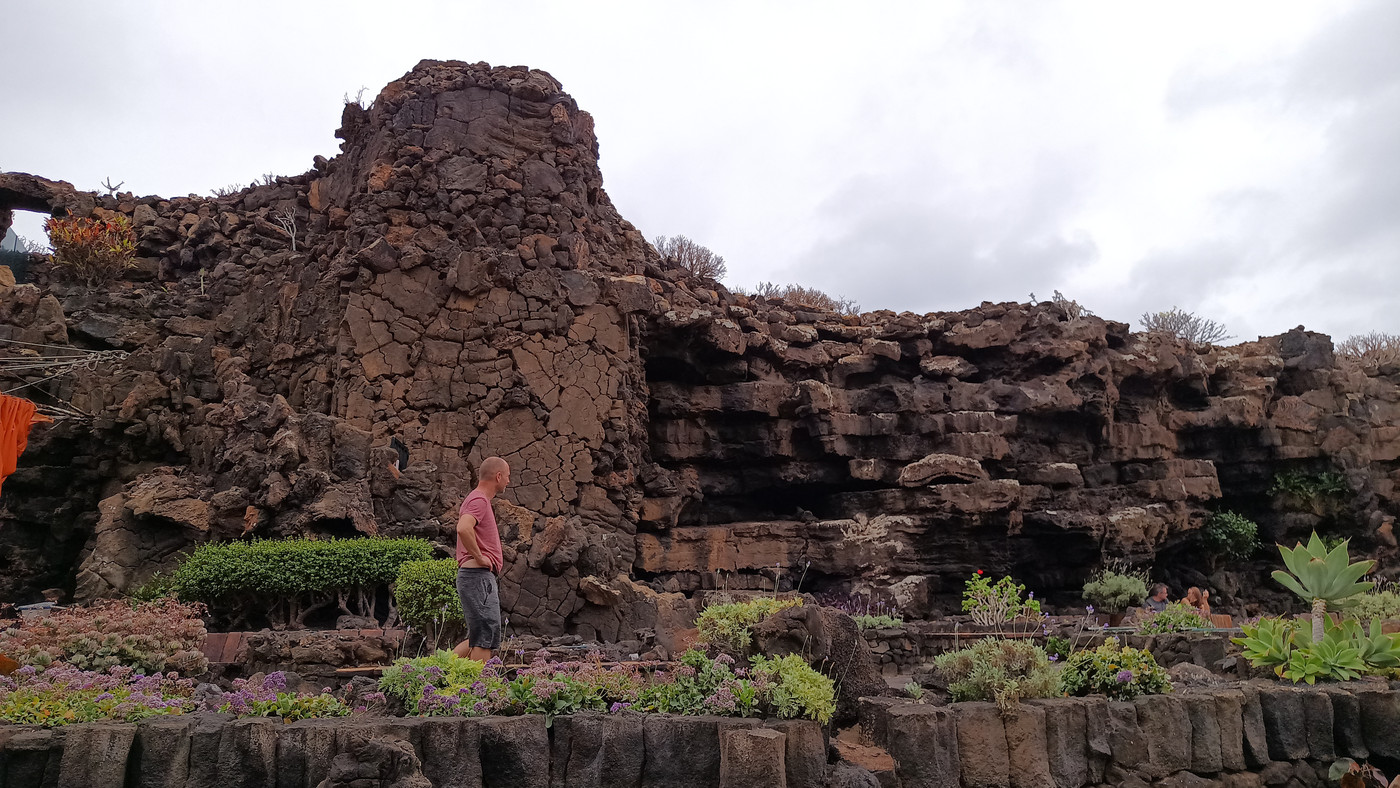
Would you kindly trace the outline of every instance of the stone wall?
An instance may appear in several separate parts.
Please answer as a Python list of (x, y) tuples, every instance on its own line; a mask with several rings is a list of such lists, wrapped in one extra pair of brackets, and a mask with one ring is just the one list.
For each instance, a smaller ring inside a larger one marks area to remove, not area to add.
[(1380, 681), (1296, 688), (1271, 682), (1140, 697), (1130, 702), (1091, 698), (1062, 698), (1024, 702), (1015, 716), (1002, 716), (991, 703), (961, 703), (943, 707), (913, 704), (871, 705), (865, 721), (869, 734), (893, 756), (902, 788), (991, 788), (995, 786), (1077, 788), (1090, 785), (1185, 787), (1226, 786), (1241, 788), (1266, 785), (1323, 786), (1329, 766), (1340, 756), (1372, 761), (1393, 775), (1400, 764), (1400, 692)]
[[(42, 263), (10, 299), (35, 313), (21, 329), (73, 347), (128, 351), (124, 362), (31, 388), (39, 401), (52, 396), (92, 416), (36, 431), (0, 509), (0, 595), (23, 600), (54, 584), (86, 597), (124, 593), (199, 541), (249, 536), (411, 534), (446, 542), (474, 463), (493, 453), (512, 462), (514, 484), (498, 507), (507, 545), (501, 600), (518, 628), (538, 634), (639, 641), (687, 615), (685, 595), (701, 589), (785, 587), (880, 594), (915, 618), (952, 602), (972, 569), (1012, 573), (1049, 600), (1075, 601), (1084, 576), (1106, 556), (1154, 563), (1168, 580), (1214, 588), (1217, 606), (1291, 603), (1259, 581), (1270, 562), (1214, 565), (1193, 539), (1212, 508), (1235, 508), (1262, 520), (1266, 539), (1286, 539), (1324, 522), (1348, 532), (1393, 575), (1400, 452), (1400, 368), (1365, 366), (1334, 356), (1329, 338), (1301, 330), (1228, 348), (1202, 348), (1050, 304), (988, 304), (955, 313), (842, 315), (734, 293), (669, 265), (615, 209), (603, 188), (592, 118), (544, 71), (426, 60), (381, 91), (369, 109), (347, 104), (341, 122), (342, 153), (308, 171), (221, 197), (101, 196), (28, 174), (0, 173), (0, 212), (13, 207), (132, 219), (138, 238), (138, 265), (110, 288), (76, 286)], [(1343, 472), (1352, 492), (1321, 514), (1268, 495), (1274, 473), (1284, 470)], [(393, 437), (407, 445), (411, 462), (400, 476), (391, 470)]]
[[(131, 785), (242, 788), (408, 786), (581, 786), (817, 788), (829, 772), (860, 786), (852, 768), (830, 769), (822, 730), (813, 722), (628, 714), (559, 716), (549, 728), (541, 716), (472, 719), (416, 718), (313, 720), (294, 723), (203, 714), (150, 719), (137, 724), (86, 724), (50, 730), (0, 725), (0, 786), (120, 788)], [(1255, 682), (1119, 701), (1091, 697), (1025, 701), (1015, 715), (1001, 715), (990, 702), (942, 706), (867, 700), (862, 722), (866, 735), (894, 758), (893, 777), (901, 788), (1078, 788), (1089, 785), (1254, 788), (1265, 785), (1322, 786), (1331, 763), (1340, 756), (1369, 761), (1392, 774), (1400, 764), (1400, 691), (1379, 681), (1304, 687)]]
[(556, 718), (548, 727), (544, 717), (325, 719), (290, 723), (262, 718), (235, 721), (224, 715), (203, 713), (150, 719), (137, 724), (83, 724), (49, 730), (0, 724), (0, 788), (125, 788), (132, 785), (183, 788), (525, 788), (631, 786), (642, 788), (821, 788), (828, 758), (822, 732), (815, 722), (623, 714), (581, 714)]

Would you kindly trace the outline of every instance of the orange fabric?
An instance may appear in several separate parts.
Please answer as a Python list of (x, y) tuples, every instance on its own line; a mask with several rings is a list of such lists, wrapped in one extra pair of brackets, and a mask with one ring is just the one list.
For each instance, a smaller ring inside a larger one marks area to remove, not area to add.
[(36, 423), (51, 423), (53, 419), (38, 413), (35, 404), (30, 400), (0, 393), (0, 486), (7, 477), (15, 472), (18, 459), (27, 446), (30, 428)]

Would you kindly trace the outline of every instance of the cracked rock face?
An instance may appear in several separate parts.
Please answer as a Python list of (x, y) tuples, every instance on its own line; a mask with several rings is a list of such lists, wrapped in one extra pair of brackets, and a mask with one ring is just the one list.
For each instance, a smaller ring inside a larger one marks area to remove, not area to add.
[[(837, 315), (800, 304), (740, 296), (670, 267), (614, 209), (603, 188), (592, 121), (547, 73), (427, 60), (382, 90), (369, 109), (347, 105), (341, 123), (342, 153), (307, 172), (219, 198), (98, 196), (34, 176), (0, 172), (0, 207), (130, 216), (138, 237), (138, 264), (117, 285), (91, 290), (62, 282), (46, 264), (31, 265), (30, 283), (0, 282), (0, 338), (129, 352), (126, 360), (41, 387), (93, 417), (37, 430), (0, 504), (0, 597), (25, 598), (56, 584), (88, 597), (124, 593), (199, 541), (255, 535), (422, 535), (446, 544), (476, 463), (495, 453), (511, 462), (513, 485), (497, 508), (508, 546), (501, 598), (520, 630), (623, 639), (684, 621), (690, 602), (670, 594), (716, 588), (771, 588), (773, 575), (807, 590), (871, 590), (891, 596), (915, 616), (957, 593), (973, 568), (1012, 573), (1033, 587), (1072, 602), (1085, 574), (1106, 556), (1157, 562), (1166, 572), (1201, 561), (1189, 548), (1208, 511), (1232, 507), (1261, 519), (1268, 538), (1290, 538), (1319, 523), (1315, 514), (1278, 514), (1266, 490), (1278, 470), (1341, 470), (1353, 492), (1336, 506), (1363, 548), (1393, 559), (1400, 421), (1397, 369), (1365, 368), (1333, 356), (1329, 338), (1302, 330), (1230, 348), (1202, 348), (1047, 304), (988, 304), (958, 313)], [(409, 465), (396, 475), (391, 437), (408, 446)], [(1211, 582), (1248, 597), (1227, 572)]]

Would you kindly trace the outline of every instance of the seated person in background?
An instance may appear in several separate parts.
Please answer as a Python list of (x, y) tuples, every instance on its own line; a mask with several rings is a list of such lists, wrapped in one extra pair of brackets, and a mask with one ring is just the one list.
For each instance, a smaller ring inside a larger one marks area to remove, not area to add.
[(1191, 587), (1181, 602), (1195, 608), (1197, 612), (1205, 616), (1209, 616), (1211, 611), (1209, 600), (1209, 591), (1203, 591), (1197, 587)]
[(1166, 607), (1168, 603), (1168, 589), (1165, 584), (1157, 583), (1151, 587), (1149, 596), (1145, 601), (1143, 607), (1150, 613), (1155, 613), (1163, 611)]

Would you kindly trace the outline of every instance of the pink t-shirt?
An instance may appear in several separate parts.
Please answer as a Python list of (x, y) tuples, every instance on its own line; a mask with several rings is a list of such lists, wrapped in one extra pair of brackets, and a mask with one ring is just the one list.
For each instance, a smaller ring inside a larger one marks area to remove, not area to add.
[[(464, 501), (459, 510), (459, 514), (472, 514), (476, 520), (474, 529), (478, 547), (496, 573), (501, 572), (503, 565), (502, 550), (498, 528), (489, 498), (478, 490), (473, 490)], [(456, 559), (459, 566), (471, 560), (472, 556), (466, 549), (459, 535), (456, 550)]]

